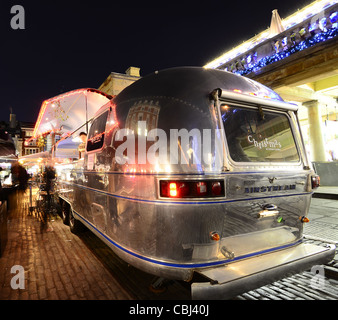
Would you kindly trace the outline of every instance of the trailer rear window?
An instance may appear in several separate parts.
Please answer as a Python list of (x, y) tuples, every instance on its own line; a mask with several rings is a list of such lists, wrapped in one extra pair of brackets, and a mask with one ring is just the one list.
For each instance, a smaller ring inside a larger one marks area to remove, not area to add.
[(231, 158), (237, 162), (299, 162), (299, 156), (291, 129), (289, 120), (286, 114), (282, 113), (263, 110), (262, 108), (243, 108), (226, 104), (221, 104), (221, 113), (228, 146)]

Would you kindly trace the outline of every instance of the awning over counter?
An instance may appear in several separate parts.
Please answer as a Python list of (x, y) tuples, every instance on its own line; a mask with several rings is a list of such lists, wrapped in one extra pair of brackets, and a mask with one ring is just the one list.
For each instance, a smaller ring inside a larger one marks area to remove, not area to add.
[[(83, 125), (94, 116), (94, 115), (101, 107), (112, 99), (113, 97), (95, 89), (86, 88), (82, 89), (73, 90), (49, 99), (43, 102), (40, 111), (34, 130), (33, 136), (30, 140), (36, 139), (38, 136), (54, 132), (63, 137), (68, 135)], [(82, 131), (86, 131), (86, 127), (84, 126)]]

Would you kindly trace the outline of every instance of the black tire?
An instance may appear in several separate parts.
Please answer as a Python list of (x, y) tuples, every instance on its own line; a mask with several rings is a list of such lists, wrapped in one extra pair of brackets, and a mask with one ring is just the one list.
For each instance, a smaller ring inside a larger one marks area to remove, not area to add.
[(61, 211), (60, 215), (62, 220), (65, 225), (69, 225), (69, 216), (70, 208), (69, 204), (65, 201), (62, 201), (61, 210)]
[(85, 229), (84, 225), (78, 220), (74, 217), (73, 211), (70, 207), (69, 214), (69, 223), (70, 231), (75, 234), (77, 234), (83, 232)]

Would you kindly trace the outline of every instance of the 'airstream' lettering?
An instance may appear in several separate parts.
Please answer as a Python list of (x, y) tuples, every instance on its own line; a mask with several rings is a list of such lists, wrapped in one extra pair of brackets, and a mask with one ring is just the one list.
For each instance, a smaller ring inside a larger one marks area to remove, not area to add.
[(273, 191), (290, 190), (294, 190), (296, 189), (296, 185), (294, 184), (290, 184), (292, 185), (281, 185), (269, 186), (253, 187), (249, 187), (245, 188), (245, 193), (251, 193), (268, 192)]

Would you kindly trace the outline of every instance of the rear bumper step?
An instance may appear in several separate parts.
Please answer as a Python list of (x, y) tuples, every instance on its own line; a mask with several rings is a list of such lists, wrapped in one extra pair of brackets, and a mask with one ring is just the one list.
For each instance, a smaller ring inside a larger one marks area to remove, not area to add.
[(325, 264), (333, 259), (335, 252), (335, 245), (329, 243), (326, 247), (310, 244), (302, 243), (292, 247), (278, 251), (235, 262), (219, 267), (203, 269), (196, 271), (211, 281), (209, 282), (203, 282), (193, 283), (191, 287), (192, 295), (192, 299), (208, 299), (212, 300), (219, 299), (229, 299), (243, 293), (273, 282), (287, 276), (287, 274), (300, 272), (308, 269), (315, 265)]

